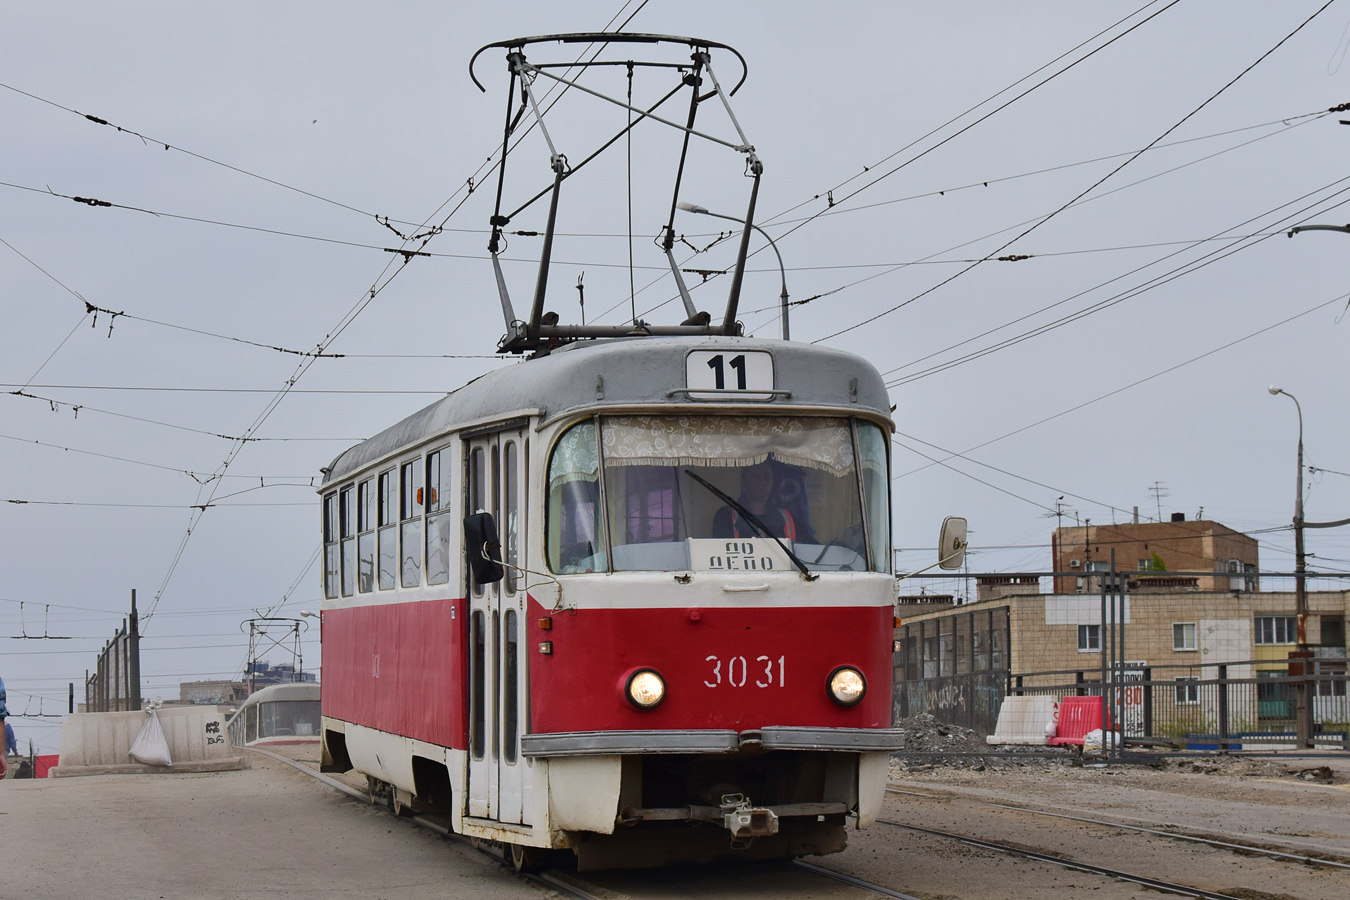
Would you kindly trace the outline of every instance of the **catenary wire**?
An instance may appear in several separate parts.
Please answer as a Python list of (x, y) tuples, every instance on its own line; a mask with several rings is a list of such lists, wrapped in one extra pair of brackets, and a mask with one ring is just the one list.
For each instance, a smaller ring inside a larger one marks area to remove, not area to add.
[[(1168, 271), (1059, 318), (983, 348), (892, 380), (886, 383), (888, 387), (896, 387), (975, 360), (1077, 321), (1191, 274), (1269, 239), (1269, 234), (1235, 246), (1231, 245), (1205, 253), (1197, 259), (1187, 261)], [(1014, 323), (1078, 297), (1125, 277), (1142, 271), (1184, 251), (1177, 251), (1108, 281), (1081, 292), (1036, 312), (1017, 319)], [(1303, 217), (1315, 206), (1350, 191), (1346, 186), (1332, 195), (1283, 217), (1284, 222)], [(1345, 199), (1322, 211), (1324, 213), (1350, 202)], [(926, 359), (945, 351), (938, 351), (925, 357)], [(973, 338), (953, 346), (959, 346), (977, 338)], [(907, 366), (902, 366), (890, 371), (894, 372)], [(988, 334), (1001, 329), (992, 329)]]
[[(84, 113), (48, 99), (5, 83), (0, 83), (0, 87), (78, 116), (95, 124), (109, 127), (157, 145), (162, 145), (166, 151), (171, 150), (290, 191), (351, 211), (366, 217), (379, 218), (376, 214), (286, 183), (204, 155), (116, 124), (93, 115)], [(392, 220), (409, 225), (414, 223)]]
[[(1322, 309), (1345, 300), (1350, 294), (1344, 294), (1319, 304), (1160, 371), (994, 438), (988, 440), (960, 452), (950, 451), (912, 435), (902, 435), (908, 439), (949, 454), (946, 460), (938, 460), (902, 444), (898, 445), (930, 460), (930, 464), (946, 465), (947, 460), (958, 459), (994, 470), (1026, 482), (1094, 504), (1115, 512), (1128, 513), (1126, 509), (1026, 478), (972, 458), (968, 454), (1077, 411), (1209, 357)], [(892, 481), (896, 481), (924, 470), (930, 466), (923, 466), (893, 476)], [(1043, 507), (1052, 512), (1053, 508)]]
[[(841, 285), (790, 305), (802, 305), (811, 301), (834, 295), (892, 273), (910, 265), (931, 263), (943, 254), (971, 246), (1021, 227), (1035, 223), (1044, 213), (931, 254), (916, 261), (898, 264), (889, 269)], [(1103, 200), (1119, 193), (1210, 160), (1229, 152), (1244, 148), (1262, 140), (1285, 133), (1281, 131), (1261, 136), (1177, 165), (1109, 190), (1098, 192), (1071, 205), (1077, 207)], [(1017, 262), (1051, 254), (1038, 253), (993, 257), (992, 261)], [(981, 259), (962, 259), (962, 263), (978, 263), (991, 260), (986, 257)], [(1296, 128), (1313, 120), (1305, 118), (1303, 121), (1289, 127)], [(1129, 154), (1117, 154), (1111, 158)]]
[(1050, 221), (1135, 161), (1147, 150), (1157, 144), (1200, 112), (1301, 31), (1336, 0), (1327, 0), (1324, 4), (1272, 47), (1251, 63), (1213, 94), (1167, 129), (1145, 147), (1135, 153), (1067, 202), (988, 254), (980, 263), (975, 263), (908, 299), (862, 321), (818, 339), (812, 343), (822, 342), (841, 335), (873, 322), (910, 304), (950, 283), (989, 259), (994, 257)]
[[(414, 251), (399, 254), (401, 264), (391, 258), (369, 288), (317, 345), (316, 349), (321, 352), (331, 346), (376, 298), (407, 266), (415, 256), (441, 231), (436, 226), (404, 241), (401, 251), (416, 240), (421, 240)], [(159, 587), (155, 592), (142, 621), (147, 624), (152, 620), (160, 602), (174, 575), (196, 528), (222, 482), (216, 479), (204, 499), (200, 489), (197, 499), (205, 502), (193, 505), (188, 524)], [(244, 436), (250, 436), (256, 432), (294, 389), (296, 384), (317, 361), (314, 357), (303, 357), (283, 388), (277, 391), (246, 430)], [(440, 223), (441, 228), (461, 209), (473, 191), (473, 175), (467, 180), (468, 192), (463, 185), (418, 226), (421, 230), (463, 191), (463, 198), (449, 210)], [(248, 444), (243, 441), (233, 442), (217, 473), (223, 474)], [(620, 12), (629, 5), (626, 0)], [(485, 162), (478, 171), (490, 164)], [(642, 10), (642, 5), (632, 15)]]
[[(94, 413), (201, 435), (231, 441), (240, 440), (240, 436), (219, 433), (112, 411), (81, 404), (77, 405), (31, 393), (23, 389), (9, 391), (9, 395), (48, 403), (54, 412), (61, 408), (68, 408), (79, 412)], [(247, 439), (252, 442), (331, 442), (354, 443), (364, 438), (344, 437), (262, 437), (254, 436)], [(67, 386), (73, 389), (97, 389), (90, 386)]]
[[(772, 222), (823, 196), (830, 197), (831, 203), (827, 209), (808, 218), (815, 218), (842, 201), (833, 201), (833, 192), (868, 174), (872, 170), (938, 133), (1079, 50), (1153, 6), (1158, 0), (1150, 0), (1142, 6), (1068, 50), (914, 140), (828, 190), (799, 203), (768, 219)], [(1044, 81), (976, 120), (916, 157), (885, 173), (876, 181), (886, 178), (995, 114), (1089, 57), (1174, 5), (1174, 1), (1123, 33)], [(875, 181), (849, 195), (845, 200), (872, 186)]]
[[(194, 479), (201, 478), (218, 477), (184, 468), (152, 463), (146, 461), (48, 443), (43, 441), (0, 434), (0, 439), (88, 456), (182, 474)], [(268, 485), (269, 487), (284, 486), (299, 486), (312, 487), (312, 476), (300, 475), (237, 475), (231, 474), (224, 477), (257, 481), (296, 479), (305, 479), (302, 483)]]

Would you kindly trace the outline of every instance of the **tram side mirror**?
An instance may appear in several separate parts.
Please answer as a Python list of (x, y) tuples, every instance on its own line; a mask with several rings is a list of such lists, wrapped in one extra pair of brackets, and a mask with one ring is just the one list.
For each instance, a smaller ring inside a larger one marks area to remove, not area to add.
[(481, 585), (502, 581), (504, 575), (504, 569), (501, 563), (501, 547), (495, 522), (492, 515), (486, 512), (480, 512), (466, 517), (464, 521), (466, 555), (474, 584)]
[(938, 544), (939, 552), (939, 566), (943, 569), (954, 570), (962, 567), (967, 546), (967, 521), (964, 517), (950, 516), (943, 520)]

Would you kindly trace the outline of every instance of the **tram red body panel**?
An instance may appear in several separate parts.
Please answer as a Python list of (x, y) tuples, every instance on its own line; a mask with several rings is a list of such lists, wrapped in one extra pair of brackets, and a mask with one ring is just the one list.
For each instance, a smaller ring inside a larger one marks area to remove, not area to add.
[(463, 623), (467, 608), (464, 598), (358, 606), (325, 610), (322, 620), (323, 662), (322, 712), (325, 716), (447, 747), (465, 749), (467, 731), (465, 701), (466, 656)]
[[(540, 629), (538, 620), (550, 614), (532, 600), (530, 623), (531, 732), (538, 733), (662, 729), (757, 729), (767, 725), (863, 728), (889, 728), (892, 715), (892, 609), (888, 607), (845, 607), (585, 609), (554, 614), (548, 631)], [(625, 676), (644, 666), (657, 670), (668, 685), (666, 699), (653, 710), (638, 710), (624, 698)], [(869, 689), (861, 702), (851, 707), (842, 707), (828, 696), (826, 682), (834, 668), (851, 665), (864, 672)], [(552, 642), (552, 654), (539, 653), (540, 642)]]

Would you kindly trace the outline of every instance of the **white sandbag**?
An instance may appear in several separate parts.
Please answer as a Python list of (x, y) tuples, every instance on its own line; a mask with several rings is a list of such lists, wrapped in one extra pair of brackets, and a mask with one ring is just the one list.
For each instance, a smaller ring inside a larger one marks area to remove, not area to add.
[(169, 746), (158, 718), (155, 704), (147, 708), (148, 717), (128, 753), (132, 758), (146, 765), (172, 766)]
[(1119, 736), (1115, 731), (1106, 732), (1104, 742), (1102, 729), (1095, 729), (1084, 734), (1083, 751), (1101, 751), (1104, 745), (1109, 748), (1119, 744)]

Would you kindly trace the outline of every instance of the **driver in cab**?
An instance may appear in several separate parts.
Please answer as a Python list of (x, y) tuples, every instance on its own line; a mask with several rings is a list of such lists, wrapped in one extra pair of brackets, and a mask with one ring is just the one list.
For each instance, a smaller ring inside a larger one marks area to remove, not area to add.
[[(791, 512), (774, 504), (775, 470), (767, 461), (740, 469), (741, 490), (737, 501), (775, 536), (790, 541), (796, 541), (796, 524)], [(715, 515), (713, 521), (713, 536), (717, 538), (750, 538), (764, 536), (759, 528), (745, 516), (730, 506), (723, 506)]]

